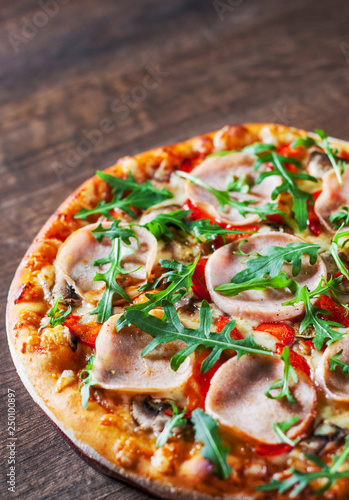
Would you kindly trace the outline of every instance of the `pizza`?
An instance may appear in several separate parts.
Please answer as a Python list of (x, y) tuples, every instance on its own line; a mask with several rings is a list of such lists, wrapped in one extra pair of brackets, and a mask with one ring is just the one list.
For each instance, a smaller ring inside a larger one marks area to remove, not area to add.
[(17, 371), (30, 394), (78, 452), (100, 470), (165, 499), (267, 499), (302, 498), (346, 499), (349, 495), (349, 280), (349, 143), (328, 137), (321, 129), (313, 133), (272, 123), (233, 126), (121, 160), (87, 181), (66, 200), (41, 229), (18, 268), (9, 293), (7, 319), (9, 345)]

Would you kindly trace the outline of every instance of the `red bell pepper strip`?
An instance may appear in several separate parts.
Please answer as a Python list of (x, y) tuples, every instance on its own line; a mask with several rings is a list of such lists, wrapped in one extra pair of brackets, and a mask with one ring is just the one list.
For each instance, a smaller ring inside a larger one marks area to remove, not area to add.
[(64, 321), (64, 325), (67, 326), (71, 334), (78, 338), (79, 341), (83, 344), (91, 347), (95, 347), (95, 343), (100, 330), (103, 324), (95, 322), (91, 322), (83, 324), (79, 324), (80, 317), (78, 316), (71, 315)]
[(275, 337), (285, 346), (290, 346), (293, 344), (295, 337), (295, 333), (294, 328), (284, 323), (280, 322), (273, 323), (262, 323), (254, 330), (267, 332)]

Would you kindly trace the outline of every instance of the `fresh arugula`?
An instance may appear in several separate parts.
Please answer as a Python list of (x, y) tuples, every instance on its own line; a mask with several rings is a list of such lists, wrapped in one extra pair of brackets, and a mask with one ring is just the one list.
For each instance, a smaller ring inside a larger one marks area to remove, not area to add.
[(157, 240), (161, 239), (164, 235), (165, 236), (173, 240), (174, 234), (170, 228), (174, 227), (188, 233), (188, 225), (185, 220), (191, 212), (191, 211), (180, 210), (172, 211), (173, 212), (163, 213), (158, 214), (150, 221), (141, 225), (152, 233)]
[(349, 207), (345, 206), (341, 206), (341, 211), (338, 211), (334, 213), (329, 216), (330, 221), (333, 223), (334, 229), (338, 229), (343, 226), (348, 226), (349, 224)]
[(300, 416), (294, 415), (287, 420), (282, 422), (274, 423), (273, 422), (272, 427), (274, 431), (277, 435), (281, 441), (293, 447), (294, 446), (300, 441), (300, 437), (299, 437), (294, 440), (292, 440), (286, 436), (285, 432), (298, 422)]
[(235, 229), (229, 229), (223, 228), (216, 223), (210, 221), (206, 219), (198, 219), (200, 220), (191, 221), (188, 226), (193, 232), (196, 238), (199, 243), (203, 237), (207, 241), (211, 240), (221, 235), (225, 243), (227, 235), (234, 234), (253, 234), (253, 232)]
[(107, 257), (99, 259), (94, 262), (94, 266), (99, 266), (107, 263), (111, 264), (109, 268), (105, 273), (98, 273), (93, 277), (94, 281), (105, 281), (105, 288), (101, 297), (95, 309), (90, 314), (97, 314), (97, 322), (103, 323), (112, 315), (113, 307), (113, 299), (116, 292), (125, 300), (131, 304), (131, 299), (121, 286), (117, 283), (116, 278), (118, 274), (128, 274), (140, 269), (141, 266), (133, 270), (127, 270), (121, 267), (121, 263), (124, 257), (131, 255), (136, 252), (131, 248), (124, 244), (121, 238), (116, 238), (112, 240), (112, 245), (111, 250)]
[(169, 402), (171, 405), (173, 410), (173, 414), (170, 420), (167, 421), (163, 430), (157, 439), (156, 444), (157, 447), (163, 447), (171, 436), (172, 432), (175, 427), (187, 424), (187, 419), (184, 417), (186, 413), (186, 407), (181, 413), (177, 406), (174, 402), (170, 401)]
[(336, 287), (339, 282), (339, 285), (343, 277), (338, 277), (341, 279), (331, 279), (328, 283), (322, 277), (316, 289), (310, 292), (305, 286), (301, 288), (299, 287), (295, 298), (282, 304), (286, 306), (293, 305), (302, 302), (304, 303), (305, 311), (304, 317), (300, 324), (300, 335), (304, 332), (308, 326), (313, 325), (316, 333), (313, 341), (315, 348), (320, 351), (324, 343), (330, 344), (333, 342), (342, 338), (344, 334), (333, 329), (332, 327), (342, 328), (343, 325), (331, 320), (322, 319), (320, 316), (331, 314), (327, 310), (316, 307), (310, 300), (320, 298), (321, 295), (327, 295), (335, 293)]
[(113, 221), (109, 227), (104, 227), (101, 223), (96, 228), (92, 230), (92, 234), (100, 244), (105, 236), (106, 237), (112, 240), (117, 238), (121, 238), (127, 245), (131, 244), (130, 238), (135, 238), (138, 243), (138, 238), (136, 232), (130, 227), (120, 227), (121, 220), (118, 219)]
[[(339, 255), (339, 250), (342, 250), (348, 242), (349, 234), (349, 230), (344, 231), (340, 231), (341, 227), (336, 233), (332, 240), (331, 245), (329, 249), (330, 254), (334, 260), (340, 273), (343, 274), (349, 281), (349, 274), (348, 270), (342, 261)], [(340, 243), (341, 238), (346, 238), (344, 242)]]
[(256, 201), (255, 199), (240, 201), (233, 200), (230, 196), (230, 192), (228, 189), (224, 190), (219, 190), (211, 186), (203, 181), (198, 177), (182, 171), (178, 171), (176, 174), (203, 188), (212, 193), (216, 198), (219, 204), (221, 211), (225, 211), (226, 206), (230, 206), (236, 209), (240, 215), (244, 216), (248, 213), (258, 214), (260, 218), (265, 219), (267, 215), (276, 214), (285, 215), (282, 211), (277, 208), (276, 204), (270, 203), (263, 205), (252, 205)]
[(260, 254), (248, 255), (246, 261), (246, 268), (235, 275), (232, 280), (233, 283), (242, 283), (269, 275), (270, 278), (274, 278), (279, 274), (284, 263), (292, 264), (292, 275), (296, 276), (300, 273), (302, 265), (302, 256), (306, 253), (309, 257), (309, 261), (311, 265), (316, 264), (318, 252), (320, 249), (320, 245), (298, 242), (287, 244), (283, 247), (275, 246), (270, 246), (262, 250)]
[(288, 288), (292, 293), (296, 293), (299, 286), (297, 282), (289, 278), (286, 273), (279, 273), (279, 274), (271, 278), (268, 277), (256, 278), (240, 283), (235, 283), (233, 282), (225, 284), (219, 285), (213, 289), (225, 296), (229, 296), (230, 297), (235, 296), (242, 292), (246, 291), (255, 290), (264, 290), (270, 287), (275, 289)]
[(79, 387), (82, 399), (82, 404), (85, 409), (89, 408), (88, 407), (88, 402), (90, 395), (90, 387), (95, 385), (97, 383), (92, 374), (93, 365), (96, 357), (93, 353), (90, 357), (86, 366), (80, 373), (80, 377), (82, 381)]
[(72, 309), (70, 305), (67, 309), (68, 310), (60, 309), (59, 308), (59, 302), (63, 301), (62, 295), (58, 296), (53, 307), (47, 312), (47, 316), (49, 317), (49, 320), (43, 325), (39, 328), (38, 332), (42, 331), (41, 330), (49, 325), (54, 327), (62, 324), (65, 320), (71, 313)]
[[(289, 388), (290, 377), (292, 377), (294, 383), (298, 383), (298, 377), (296, 372), (292, 366), (290, 360), (289, 351), (289, 347), (284, 347), (283, 351), (280, 358), (284, 363), (284, 370), (283, 379), (276, 380), (269, 386), (265, 392), (266, 396), (271, 399), (280, 399), (286, 397), (289, 403), (295, 404), (294, 398)], [(271, 394), (271, 391), (277, 389), (281, 390), (275, 395)]]
[(204, 446), (200, 449), (200, 454), (214, 465), (214, 472), (222, 479), (226, 479), (230, 476), (232, 469), (227, 462), (227, 456), (229, 452), (229, 448), (223, 446), (221, 438), (218, 433), (218, 422), (209, 415), (205, 413), (201, 408), (193, 410), (191, 418), (194, 426), (195, 434), (195, 438), (203, 443)]
[(344, 161), (337, 158), (338, 150), (331, 147), (328, 136), (323, 130), (319, 129), (315, 129), (314, 131), (319, 137), (319, 139), (315, 139), (308, 136), (304, 138), (299, 138), (292, 143), (291, 147), (296, 147), (303, 146), (304, 148), (308, 148), (312, 146), (317, 146), (325, 152), (329, 159), (336, 174), (339, 184), (342, 185), (343, 184), (342, 175), (344, 171), (346, 163)]
[(340, 367), (343, 373), (348, 375), (349, 373), (349, 364), (344, 362), (340, 360), (340, 356), (341, 356), (343, 352), (343, 348), (330, 358), (329, 363), (330, 369), (331, 371), (335, 371), (337, 367)]
[[(107, 174), (101, 171), (97, 171), (96, 174), (113, 188), (114, 198), (109, 202), (101, 201), (95, 208), (90, 209), (83, 208), (73, 217), (85, 219), (89, 216), (95, 214), (101, 214), (112, 221), (112, 218), (109, 212), (114, 209), (120, 209), (133, 218), (137, 218), (137, 214), (130, 207), (136, 207), (144, 210), (174, 196), (167, 189), (163, 188), (159, 190), (152, 185), (149, 180), (139, 185), (130, 171), (127, 179), (122, 179), (118, 177)], [(125, 192), (129, 193), (123, 198)]]
[(170, 269), (166, 273), (162, 274), (159, 278), (152, 283), (148, 283), (144, 286), (139, 288), (141, 291), (146, 289), (148, 290), (155, 289), (158, 285), (160, 281), (164, 280), (170, 285), (166, 288), (156, 293), (146, 293), (145, 296), (148, 300), (138, 304), (134, 304), (125, 307), (126, 311), (118, 320), (116, 323), (117, 330), (120, 331), (124, 326), (131, 325), (132, 322), (129, 317), (130, 312), (135, 310), (147, 313), (153, 309), (162, 305), (162, 301), (166, 300), (174, 303), (181, 299), (188, 291), (192, 284), (192, 277), (199, 259), (199, 256), (194, 262), (187, 265), (178, 262), (174, 260), (170, 261), (164, 259), (160, 259), (159, 264), (164, 268)]
[(216, 362), (220, 357), (222, 352), (227, 349), (234, 349), (237, 353), (237, 360), (245, 353), (255, 353), (259, 354), (272, 355), (270, 351), (259, 346), (254, 340), (252, 334), (248, 337), (241, 340), (232, 340), (229, 333), (234, 329), (236, 321), (228, 321), (221, 332), (211, 332), (210, 329), (212, 322), (212, 312), (207, 301), (202, 302), (200, 310), (200, 326), (196, 329), (186, 328), (180, 321), (174, 305), (167, 301), (163, 301), (162, 304), (167, 321), (165, 322), (154, 316), (150, 316), (144, 311), (128, 309), (126, 315), (129, 322), (153, 337), (153, 339), (143, 350), (141, 354), (143, 358), (161, 344), (177, 340), (182, 340), (188, 345), (172, 357), (170, 363), (171, 367), (175, 372), (188, 356), (189, 356), (200, 346), (213, 349), (201, 365), (201, 373), (206, 373)]
[(240, 192), (244, 194), (248, 193), (250, 188), (250, 187), (247, 181), (247, 177), (246, 174), (241, 175), (240, 177), (236, 178), (230, 173), (227, 178), (226, 183), (226, 187), (227, 191), (232, 192), (230, 191)]
[(292, 210), (295, 216), (296, 221), (300, 231), (304, 231), (307, 227), (308, 214), (307, 209), (307, 200), (313, 201), (313, 195), (307, 192), (301, 190), (298, 186), (296, 181), (303, 180), (317, 182), (317, 179), (304, 172), (292, 172), (286, 168), (286, 164), (292, 164), (299, 168), (302, 168), (301, 163), (294, 158), (282, 156), (275, 151), (277, 147), (271, 146), (270, 151), (264, 150), (260, 150), (260, 142), (250, 146), (250, 154), (254, 154), (258, 157), (255, 163), (255, 170), (257, 170), (263, 165), (270, 162), (274, 168), (273, 170), (261, 172), (256, 181), (259, 184), (268, 177), (276, 175), (282, 178), (281, 184), (274, 189), (270, 199), (275, 200), (282, 192), (287, 192), (291, 194), (293, 198), (293, 203)]
[(326, 479), (325, 484), (311, 493), (315, 495), (321, 494), (328, 490), (338, 479), (349, 477), (349, 467), (344, 471), (340, 469), (349, 456), (349, 436), (347, 436), (345, 440), (345, 445), (342, 453), (338, 456), (332, 455), (332, 464), (328, 465), (321, 460), (318, 456), (306, 453), (304, 454), (308, 460), (310, 460), (321, 470), (312, 472), (298, 470), (294, 467), (291, 467), (290, 472), (290, 476), (282, 480), (277, 480), (273, 479), (269, 484), (259, 486), (255, 489), (259, 491), (270, 491), (277, 490), (281, 494), (291, 489), (290, 498), (294, 498), (299, 494), (313, 481), (319, 479)]

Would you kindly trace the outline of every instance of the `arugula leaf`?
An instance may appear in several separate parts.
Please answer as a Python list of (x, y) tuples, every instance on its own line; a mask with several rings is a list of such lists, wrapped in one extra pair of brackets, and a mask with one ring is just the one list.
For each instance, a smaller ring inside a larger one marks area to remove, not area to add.
[[(349, 281), (349, 273), (346, 267), (339, 256), (338, 251), (343, 249), (348, 242), (349, 234), (349, 230), (344, 231), (340, 232), (341, 227), (336, 233), (332, 240), (331, 245), (329, 249), (330, 254), (334, 260), (340, 273), (342, 273)], [(341, 238), (348, 238), (342, 243), (339, 242)]]
[(154, 235), (157, 240), (161, 239), (163, 236), (167, 236), (168, 238), (173, 239), (174, 235), (170, 228), (172, 226), (173, 226), (187, 233), (188, 231), (188, 225), (184, 219), (192, 212), (180, 209), (172, 212), (158, 214), (150, 221), (141, 225), (150, 231)]
[(229, 174), (226, 181), (226, 187), (227, 191), (232, 192), (230, 191), (240, 192), (244, 194), (248, 193), (250, 188), (250, 187), (247, 181), (247, 177), (246, 174), (244, 174), (237, 178), (234, 177), (233, 174)]
[(64, 300), (63, 299), (62, 295), (58, 296), (53, 307), (47, 312), (47, 315), (50, 319), (43, 325), (39, 328), (38, 332), (42, 331), (41, 330), (49, 325), (54, 327), (62, 324), (65, 320), (71, 313), (72, 309), (70, 305), (67, 310), (61, 309), (59, 309), (59, 302)]
[(338, 229), (344, 225), (344, 226), (348, 226), (349, 224), (349, 207), (345, 206), (341, 206), (341, 211), (338, 211), (329, 216), (330, 221), (333, 223), (334, 229)]
[(194, 262), (187, 265), (178, 262), (174, 260), (170, 261), (163, 259), (159, 261), (162, 267), (170, 269), (170, 270), (163, 274), (156, 280), (152, 283), (148, 283), (144, 286), (140, 287), (141, 291), (147, 288), (147, 290), (154, 289), (158, 286), (159, 282), (164, 279), (171, 284), (165, 289), (153, 294), (145, 294), (147, 301), (138, 304), (134, 304), (125, 307), (126, 311), (118, 320), (116, 323), (117, 330), (119, 331), (125, 326), (133, 324), (129, 319), (129, 312), (135, 310), (142, 311), (146, 313), (157, 307), (160, 307), (165, 299), (169, 302), (174, 303), (181, 299), (188, 291), (192, 284), (192, 277), (199, 259), (199, 256)]
[[(280, 358), (284, 363), (284, 370), (283, 379), (276, 380), (269, 386), (265, 392), (266, 396), (271, 399), (280, 399), (286, 397), (289, 403), (295, 404), (294, 398), (289, 388), (290, 376), (292, 376), (294, 382), (298, 384), (298, 377), (296, 372), (290, 363), (289, 350), (288, 346), (284, 348)], [(276, 395), (272, 395), (270, 391), (274, 390), (276, 389), (280, 389), (280, 392)]]
[(98, 227), (91, 231), (93, 235), (100, 244), (105, 236), (106, 237), (113, 240), (113, 239), (120, 238), (128, 245), (132, 244), (131, 243), (130, 238), (135, 238), (138, 243), (138, 238), (135, 231), (129, 227), (120, 227), (121, 220), (117, 219), (119, 220), (114, 220), (110, 227), (103, 227), (101, 222)]
[(266, 219), (266, 215), (275, 214), (285, 215), (282, 211), (276, 208), (276, 204), (270, 203), (256, 206), (252, 204), (257, 200), (254, 199), (242, 201), (237, 201), (231, 198), (229, 190), (219, 190), (211, 186), (203, 181), (198, 177), (182, 171), (178, 171), (177, 174), (181, 177), (185, 178), (191, 182), (194, 183), (212, 193), (216, 198), (223, 213), (226, 206), (230, 206), (236, 209), (240, 215), (245, 216), (246, 213), (251, 213), (258, 214), (262, 219)]
[(219, 423), (201, 409), (199, 408), (193, 411), (191, 418), (193, 422), (195, 431), (195, 438), (203, 443), (205, 445), (200, 450), (200, 454), (211, 462), (212, 462), (215, 467), (214, 472), (222, 479), (226, 479), (230, 476), (232, 469), (227, 462), (227, 456), (229, 452), (229, 448), (222, 445), (222, 441), (217, 431)]
[(235, 296), (244, 291), (257, 290), (264, 290), (270, 287), (275, 289), (288, 288), (293, 293), (295, 293), (299, 286), (297, 282), (289, 278), (286, 273), (281, 273), (271, 278), (261, 277), (263, 278), (256, 278), (240, 283), (235, 283), (233, 282), (225, 284), (220, 285), (214, 288), (214, 290), (221, 293), (222, 295), (232, 297), (230, 296)]
[(88, 402), (90, 395), (90, 387), (97, 384), (97, 382), (94, 378), (92, 374), (92, 370), (93, 366), (96, 356), (92, 354), (89, 359), (86, 368), (81, 371), (80, 376), (82, 380), (81, 384), (79, 385), (79, 389), (81, 394), (83, 407), (86, 409), (88, 408)]
[(308, 214), (307, 209), (307, 200), (313, 200), (313, 195), (300, 189), (295, 181), (300, 180), (306, 180), (314, 182), (317, 182), (317, 179), (303, 172), (295, 173), (287, 170), (286, 165), (288, 163), (295, 165), (299, 168), (301, 168), (301, 163), (296, 159), (289, 157), (285, 157), (275, 152), (261, 153), (255, 163), (255, 170), (256, 170), (266, 163), (271, 163), (275, 170), (261, 172), (255, 183), (259, 184), (268, 177), (275, 175), (281, 176), (283, 182), (272, 191), (271, 200), (275, 200), (280, 193), (287, 192), (293, 196), (293, 203), (292, 210), (295, 216), (296, 221), (300, 231), (304, 231), (307, 227)]
[(339, 159), (335, 156), (339, 153), (337, 149), (331, 147), (328, 139), (328, 135), (324, 131), (320, 129), (315, 129), (314, 132), (318, 135), (320, 139), (316, 140), (308, 136), (304, 138), (299, 138), (292, 143), (291, 147), (295, 147), (302, 146), (306, 148), (313, 146), (317, 146), (325, 152), (329, 159), (336, 174), (339, 184), (342, 185), (343, 184), (342, 175), (344, 171), (346, 165), (345, 161)]
[(343, 351), (343, 349), (342, 349), (332, 356), (329, 361), (330, 371), (335, 371), (337, 367), (341, 368), (343, 373), (345, 374), (349, 374), (349, 364), (344, 362), (340, 360), (340, 356), (342, 355)]
[(127, 311), (127, 320), (132, 324), (152, 336), (153, 340), (144, 348), (141, 354), (144, 357), (161, 344), (177, 340), (182, 340), (188, 345), (172, 357), (170, 363), (171, 368), (176, 371), (189, 355), (193, 353), (199, 346), (203, 346), (207, 348), (212, 348), (211, 352), (201, 365), (201, 373), (206, 373), (216, 362), (220, 357), (222, 352), (227, 349), (234, 349), (237, 353), (237, 360), (245, 353), (257, 353), (261, 354), (272, 355), (270, 351), (259, 346), (254, 340), (252, 334), (247, 338), (240, 340), (232, 340), (229, 333), (235, 328), (236, 321), (228, 321), (221, 332), (211, 332), (210, 329), (212, 321), (212, 312), (207, 301), (202, 302), (200, 310), (200, 324), (198, 329), (186, 328), (180, 321), (174, 305), (167, 301), (163, 301), (162, 304), (167, 321), (165, 322), (155, 316), (151, 316), (143, 311), (131, 309)]
[[(114, 220), (110, 215), (109, 211), (116, 208), (120, 209), (132, 217), (137, 219), (137, 214), (129, 207), (131, 206), (139, 208), (144, 210), (174, 196), (167, 189), (163, 188), (159, 190), (152, 185), (149, 180), (139, 185), (130, 171), (128, 179), (123, 179), (97, 170), (96, 174), (113, 188), (114, 197), (111, 202), (107, 203), (103, 200), (94, 209), (87, 209), (83, 208), (73, 217), (85, 219), (90, 215), (100, 213), (110, 220)], [(130, 193), (126, 197), (122, 198), (125, 191)]]
[(171, 405), (173, 410), (173, 414), (170, 420), (167, 421), (163, 430), (157, 439), (156, 444), (157, 447), (163, 447), (171, 436), (173, 428), (177, 426), (185, 425), (187, 423), (187, 419), (184, 417), (186, 413), (186, 408), (180, 413), (177, 406), (174, 402), (170, 401), (169, 402)]
[(97, 273), (94, 277), (94, 281), (104, 281), (106, 285), (102, 295), (95, 309), (90, 314), (97, 314), (96, 322), (104, 323), (112, 314), (113, 306), (112, 304), (115, 293), (119, 294), (123, 298), (131, 304), (131, 300), (127, 294), (119, 284), (117, 283), (116, 278), (118, 274), (128, 274), (140, 269), (141, 266), (133, 270), (126, 270), (120, 266), (123, 258), (136, 252), (128, 246), (124, 245), (120, 238), (117, 238), (112, 241), (112, 247), (109, 255), (105, 258), (100, 259), (94, 262), (94, 266), (110, 263), (109, 269), (104, 273)]
[(197, 241), (201, 241), (202, 236), (206, 240), (212, 240), (218, 236), (222, 236), (223, 240), (226, 241), (226, 236), (230, 234), (253, 234), (253, 232), (244, 231), (244, 230), (222, 228), (222, 227), (215, 223), (211, 223), (208, 219), (200, 219), (199, 220), (191, 221), (188, 226), (193, 232), (197, 240)]
[[(304, 302), (305, 312), (304, 317), (300, 324), (300, 334), (305, 331), (308, 326), (313, 325), (316, 333), (313, 342), (316, 349), (320, 351), (325, 341), (328, 345), (337, 340), (340, 340), (344, 334), (337, 331), (330, 327), (343, 328), (343, 325), (331, 320), (326, 320), (319, 317), (319, 315), (326, 315), (331, 314), (327, 310), (319, 308), (312, 304), (311, 299), (317, 298), (325, 294), (327, 295), (333, 286), (334, 280), (333, 280), (328, 283), (322, 278), (315, 290), (311, 292), (304, 286), (296, 292), (296, 298), (286, 302), (282, 305), (294, 305), (300, 302)], [(327, 286), (323, 286), (324, 281)], [(338, 283), (339, 279), (335, 282)]]
[(273, 422), (272, 427), (275, 432), (282, 442), (283, 442), (293, 447), (294, 446), (299, 442), (301, 438), (300, 437), (296, 438), (298, 439), (292, 440), (286, 436), (285, 432), (298, 422), (300, 416), (294, 415), (287, 420), (282, 422), (274, 423)]
[(302, 264), (302, 255), (307, 253), (311, 265), (315, 264), (317, 260), (317, 255), (321, 246), (309, 243), (296, 242), (287, 244), (283, 247), (275, 246), (270, 246), (262, 250), (260, 254), (248, 256), (246, 260), (246, 268), (235, 275), (232, 280), (233, 283), (243, 283), (250, 280), (263, 277), (268, 274), (271, 279), (279, 274), (284, 263), (292, 264), (292, 275), (297, 276), (301, 270)]
[(289, 495), (291, 499), (295, 497), (300, 493), (313, 481), (317, 479), (328, 479), (323, 486), (312, 492), (313, 495), (321, 494), (326, 491), (339, 479), (349, 477), (349, 468), (343, 471), (339, 472), (339, 469), (349, 456), (349, 436), (347, 436), (345, 440), (345, 445), (342, 453), (338, 456), (332, 455), (332, 465), (328, 465), (321, 460), (318, 456), (306, 453), (304, 455), (322, 470), (311, 472), (305, 471), (301, 471), (293, 467), (290, 470), (290, 476), (283, 480), (273, 480), (268, 484), (262, 485), (255, 488), (259, 491), (267, 491), (278, 490), (279, 493), (285, 493), (287, 490), (292, 489)]

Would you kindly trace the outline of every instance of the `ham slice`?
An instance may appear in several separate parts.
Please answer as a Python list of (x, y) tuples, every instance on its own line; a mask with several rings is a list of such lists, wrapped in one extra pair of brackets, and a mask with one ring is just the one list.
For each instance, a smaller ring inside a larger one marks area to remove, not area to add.
[[(82, 297), (88, 302), (94, 304), (99, 300), (103, 292), (105, 285), (103, 281), (94, 281), (93, 279), (96, 273), (103, 273), (107, 271), (110, 265), (109, 263), (94, 267), (93, 262), (96, 260), (107, 257), (111, 249), (112, 243), (112, 239), (104, 238), (100, 244), (92, 234), (92, 230), (96, 228), (99, 224), (92, 224), (75, 231), (64, 243), (58, 253), (56, 263), (57, 269), (62, 272), (66, 280), (77, 292)], [(139, 270), (126, 275), (126, 282), (128, 286), (145, 281), (150, 274), (156, 258), (157, 250), (157, 242), (155, 238), (148, 230), (135, 226), (134, 229), (139, 240), (139, 249), (135, 238), (131, 238), (131, 248), (136, 252), (123, 258), (121, 263), (123, 268), (129, 270), (136, 269), (140, 266), (142, 266)], [(103, 227), (108, 227), (113, 223), (109, 221), (103, 223)]]
[(174, 398), (174, 391), (181, 390), (185, 385), (192, 372), (193, 354), (186, 359), (176, 372), (170, 368), (170, 358), (186, 346), (182, 341), (175, 341), (160, 345), (145, 357), (141, 357), (141, 353), (144, 347), (152, 341), (151, 336), (133, 326), (124, 328), (118, 333), (115, 328), (115, 324), (120, 315), (114, 315), (104, 323), (97, 338), (96, 345), (96, 358), (94, 362), (92, 373), (99, 387), (126, 393), (135, 393), (160, 394)]
[(339, 210), (342, 205), (349, 206), (349, 168), (347, 167), (344, 172), (342, 177), (343, 181), (342, 185), (339, 184), (334, 170), (327, 172), (323, 177), (322, 191), (321, 193), (315, 202), (314, 209), (321, 222), (328, 231), (333, 234), (335, 233), (333, 226), (329, 219), (330, 215)]
[(275, 400), (267, 398), (264, 393), (273, 381), (283, 378), (284, 363), (277, 357), (272, 357), (261, 355), (246, 354), (240, 359), (232, 358), (221, 366), (213, 377), (207, 396), (205, 406), (206, 411), (222, 425), (226, 431), (236, 434), (242, 438), (265, 444), (278, 444), (280, 440), (272, 428), (273, 423), (285, 421), (295, 415), (299, 416), (298, 422), (285, 433), (291, 440), (305, 433), (312, 423), (314, 418), (317, 399), (314, 385), (310, 378), (301, 371), (297, 371), (298, 381), (296, 385), (291, 378), (289, 387), (295, 400), (295, 404), (289, 403), (286, 398)]
[[(301, 302), (295, 306), (282, 306), (283, 302), (294, 298), (293, 294), (285, 289), (274, 289), (245, 291), (234, 297), (227, 297), (213, 289), (220, 285), (230, 283), (232, 278), (246, 266), (242, 263), (244, 257), (232, 254), (238, 250), (238, 241), (222, 247), (212, 254), (207, 263), (205, 272), (206, 284), (212, 300), (221, 310), (233, 316), (244, 317), (261, 321), (280, 321), (296, 317), (304, 311), (304, 306)], [(271, 232), (269, 233), (252, 235), (241, 247), (242, 251), (248, 254), (261, 251), (264, 247), (273, 246), (284, 247), (287, 243), (304, 242), (301, 238), (284, 233)], [(281, 269), (302, 286), (307, 286), (310, 291), (315, 289), (321, 278), (327, 274), (326, 267), (320, 256), (314, 266), (310, 265), (308, 256), (304, 255), (302, 259), (302, 270), (296, 278), (292, 277), (291, 267), (288, 263)]]
[(325, 391), (328, 398), (336, 401), (348, 403), (349, 401), (349, 375), (344, 373), (340, 366), (337, 366), (334, 371), (330, 371), (329, 361), (332, 356), (343, 350), (343, 352), (340, 357), (340, 361), (347, 363), (349, 363), (349, 338), (347, 334), (340, 340), (334, 343), (326, 349), (320, 361), (315, 373), (317, 382)]
[[(256, 206), (271, 202), (271, 193), (281, 182), (280, 176), (272, 176), (266, 179), (260, 184), (256, 185), (256, 180), (260, 172), (267, 170), (266, 166), (261, 167), (258, 172), (254, 172), (254, 165), (255, 157), (241, 153), (233, 153), (222, 157), (216, 156), (206, 160), (192, 171), (191, 174), (197, 176), (207, 184), (219, 190), (226, 190), (228, 177), (233, 175), (235, 179), (239, 178), (245, 174), (246, 180), (250, 187), (249, 193), (245, 194), (238, 192), (231, 191), (230, 196), (232, 200), (241, 201), (255, 199)], [(224, 213), (220, 210), (219, 205), (215, 196), (205, 189), (187, 181), (187, 194), (190, 200), (213, 218), (217, 218), (221, 221), (232, 224), (235, 226), (241, 226), (257, 222), (261, 218), (256, 214), (247, 214), (244, 218), (234, 207), (227, 207)]]

